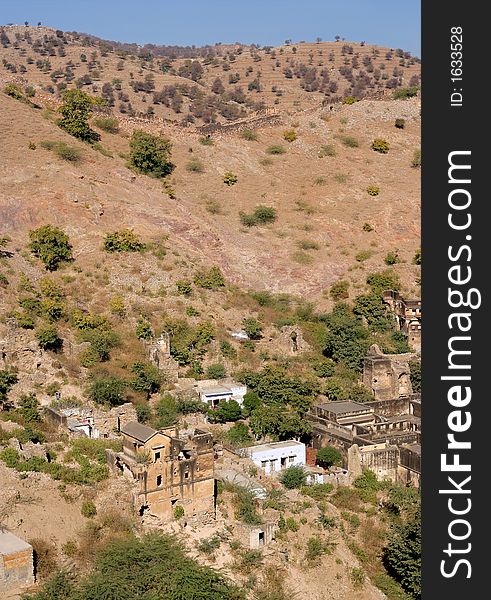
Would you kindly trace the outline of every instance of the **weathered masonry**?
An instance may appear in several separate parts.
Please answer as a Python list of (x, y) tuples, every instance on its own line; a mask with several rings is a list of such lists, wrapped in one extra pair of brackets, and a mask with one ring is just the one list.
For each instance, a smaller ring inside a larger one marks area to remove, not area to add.
[(162, 521), (170, 521), (174, 516), (177, 505), (183, 508), (185, 518), (205, 521), (215, 519), (215, 491), (213, 442), (211, 434), (198, 430), (178, 433), (175, 427), (157, 430), (136, 422), (130, 422), (121, 431), (123, 438), (123, 452), (106, 451), (108, 462), (113, 470), (119, 470), (135, 483), (134, 498), (135, 507), (142, 516), (147, 514), (157, 517)]
[(414, 351), (421, 352), (421, 299), (406, 300), (400, 296), (399, 292), (393, 291), (387, 291), (383, 293), (385, 303), (389, 305), (394, 314), (397, 329), (403, 332), (407, 339), (408, 344)]
[(5, 529), (0, 529), (0, 592), (4, 589), (15, 586), (27, 586), (34, 584), (33, 549), (31, 545), (24, 541)]

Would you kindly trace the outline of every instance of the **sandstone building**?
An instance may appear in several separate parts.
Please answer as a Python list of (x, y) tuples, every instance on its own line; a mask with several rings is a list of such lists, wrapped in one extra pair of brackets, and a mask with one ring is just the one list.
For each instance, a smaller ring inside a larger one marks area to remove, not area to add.
[(119, 470), (135, 483), (134, 498), (135, 507), (142, 516), (147, 514), (157, 517), (163, 522), (171, 520), (175, 515), (176, 506), (183, 507), (185, 519), (195, 519), (203, 521), (215, 519), (215, 487), (213, 442), (211, 434), (198, 430), (178, 433), (175, 427), (157, 430), (136, 422), (131, 422), (124, 426), (121, 431), (123, 438), (123, 451), (119, 453), (110, 450), (106, 451), (108, 462), (113, 470)]

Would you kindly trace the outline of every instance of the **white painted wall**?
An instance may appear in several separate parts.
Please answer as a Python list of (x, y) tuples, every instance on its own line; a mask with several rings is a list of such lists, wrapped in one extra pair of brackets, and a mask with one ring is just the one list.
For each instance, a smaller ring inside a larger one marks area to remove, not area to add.
[(306, 465), (306, 449), (303, 443), (293, 441), (290, 445), (286, 446), (280, 441), (281, 446), (276, 446), (274, 443), (255, 447), (247, 448), (247, 453), (257, 467), (263, 469), (266, 474), (270, 474), (274, 472), (278, 472), (291, 466)]

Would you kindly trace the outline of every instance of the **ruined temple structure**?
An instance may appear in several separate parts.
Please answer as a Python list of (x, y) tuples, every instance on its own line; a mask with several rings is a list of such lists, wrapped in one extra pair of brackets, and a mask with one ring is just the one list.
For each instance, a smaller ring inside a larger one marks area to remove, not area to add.
[(311, 350), (311, 348), (304, 339), (301, 328), (297, 326), (283, 326), (280, 331), (277, 341), (284, 353), (294, 356)]
[(215, 519), (215, 488), (213, 438), (211, 434), (198, 430), (178, 433), (175, 427), (157, 430), (136, 422), (130, 422), (121, 431), (123, 438), (123, 451), (118, 453), (110, 450), (106, 451), (107, 462), (113, 471), (120, 471), (134, 483), (134, 506), (141, 516), (147, 515), (156, 517), (163, 523), (173, 520), (177, 505), (183, 508), (185, 521), (207, 522)]
[(395, 355), (382, 353), (378, 345), (374, 344), (370, 348), (367, 355), (364, 360), (363, 371), (363, 383), (373, 394), (375, 400), (389, 400), (395, 398), (408, 396), (413, 393), (410, 377), (410, 371), (409, 362), (417, 359), (417, 355), (411, 353), (399, 354)]
[(147, 359), (161, 371), (168, 382), (173, 383), (177, 382), (178, 378), (178, 362), (171, 356), (170, 349), (170, 337), (167, 332), (163, 332), (158, 339), (147, 340), (143, 340)]
[(383, 295), (384, 301), (392, 310), (396, 321), (396, 326), (399, 331), (403, 332), (407, 339), (408, 344), (410, 348), (417, 352), (421, 352), (421, 300), (406, 300), (400, 296), (398, 292), (394, 291), (385, 291)]

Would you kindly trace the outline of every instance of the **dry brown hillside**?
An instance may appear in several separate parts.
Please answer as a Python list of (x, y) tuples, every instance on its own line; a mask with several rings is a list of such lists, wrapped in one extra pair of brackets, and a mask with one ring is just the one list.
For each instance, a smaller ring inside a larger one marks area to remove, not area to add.
[[(257, 141), (247, 141), (233, 133), (214, 140), (211, 146), (201, 145), (198, 135), (164, 127), (160, 130), (173, 141), (173, 160), (177, 166), (171, 178), (177, 197), (170, 200), (157, 180), (130, 172), (123, 157), (128, 151), (128, 130), (136, 126), (128, 123), (118, 135), (102, 133), (102, 144), (113, 156), (106, 156), (64, 133), (49, 119), (51, 115), (1, 94), (1, 112), (10, 117), (2, 121), (1, 174), (1, 233), (10, 235), (20, 247), (26, 243), (28, 230), (49, 222), (66, 230), (73, 242), (78, 263), (84, 267), (100, 259), (103, 234), (111, 230), (130, 226), (147, 242), (168, 236), (167, 244), (175, 258), (169, 259), (168, 271), (158, 271), (143, 258), (142, 273), (154, 271), (145, 284), (152, 290), (186, 275), (198, 265), (219, 264), (228, 280), (243, 287), (293, 293), (316, 299), (340, 277), (351, 280), (355, 289), (365, 281), (366, 274), (383, 268), (387, 252), (397, 249), (402, 262), (396, 265), (407, 290), (414, 294), (418, 269), (411, 262), (419, 243), (419, 171), (411, 166), (413, 151), (419, 147), (419, 101), (363, 101), (329, 113), (322, 109), (283, 118), (283, 124), (257, 130)], [(276, 207), (279, 219), (271, 225), (247, 228), (240, 224), (239, 212), (249, 213), (259, 204)], [(80, 148), (83, 158), (76, 164), (67, 163), (41, 146), (42, 140), (59, 140)], [(385, 138), (390, 144), (389, 154), (380, 154), (370, 149), (373, 138)], [(221, 179), (229, 169), (238, 176), (237, 184), (228, 188)], [(289, 144), (282, 137), (283, 130), (295, 128), (297, 140)], [(265, 152), (270, 145), (282, 145), (286, 153), (272, 156)], [(318, 157), (323, 145), (331, 146), (335, 156)], [(198, 161), (204, 172), (189, 172), (189, 160)], [(395, 117), (407, 119), (404, 130), (394, 128)], [(366, 193), (369, 185), (381, 188), (376, 198)], [(347, 137), (357, 140), (359, 147), (351, 148), (344, 145)], [(369, 258), (360, 261), (359, 253), (366, 251)], [(366, 222), (374, 228), (368, 232), (362, 228)], [(27, 148), (32, 141), (37, 149)]]
[(40, 86), (54, 96), (67, 87), (77, 86), (92, 94), (102, 94), (117, 113), (129, 115), (153, 115), (190, 125), (232, 120), (265, 108), (295, 111), (317, 106), (322, 102), (332, 103), (349, 96), (361, 97), (388, 97), (396, 87), (418, 85), (420, 78), (420, 61), (401, 49), (392, 49), (347, 41), (291, 44), (275, 48), (237, 45), (217, 45), (204, 48), (185, 48), (120, 44), (99, 39), (80, 33), (55, 31), (45, 27), (27, 27), (11, 26), (2, 28), (0, 35), (1, 73), (22, 78), (30, 84)]

